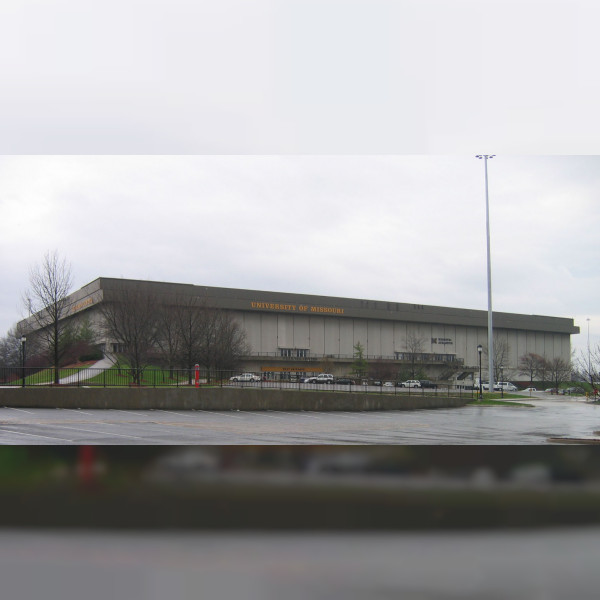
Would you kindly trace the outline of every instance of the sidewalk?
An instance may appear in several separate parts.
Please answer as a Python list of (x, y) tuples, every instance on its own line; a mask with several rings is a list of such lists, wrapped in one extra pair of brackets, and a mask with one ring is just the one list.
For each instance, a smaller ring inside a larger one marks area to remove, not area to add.
[(108, 357), (104, 357), (104, 358), (90, 366), (89, 368), (83, 369), (77, 373), (60, 379), (58, 384), (73, 384), (88, 380), (98, 375), (100, 371), (108, 369), (114, 365), (114, 362)]

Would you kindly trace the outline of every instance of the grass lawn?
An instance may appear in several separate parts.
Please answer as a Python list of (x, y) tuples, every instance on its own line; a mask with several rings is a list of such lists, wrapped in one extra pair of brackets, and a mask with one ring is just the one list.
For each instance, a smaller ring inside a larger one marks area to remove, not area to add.
[[(172, 377), (170, 370), (156, 367), (149, 367), (144, 370), (140, 385), (149, 387), (160, 386), (171, 386), (184, 385), (188, 384), (188, 377), (177, 370)], [(120, 367), (112, 366), (85, 382), (89, 385), (106, 385), (112, 387), (126, 387), (135, 384), (130, 367)]]
[(479, 406), (514, 406), (529, 407), (533, 407), (534, 405), (524, 403), (520, 402), (511, 401), (493, 400), (489, 400), (485, 399), (481, 401), (475, 400), (468, 403), (468, 405)]
[(484, 393), (481, 401), (475, 398), (470, 402), (468, 403), (469, 405), (484, 406), (512, 406), (533, 407), (533, 405), (515, 401), (516, 400), (523, 400), (523, 396), (518, 394), (512, 394), (504, 393), (503, 398), (501, 392), (495, 392), (493, 393)]
[[(29, 386), (52, 383), (54, 380), (54, 368), (47, 368), (25, 377), (25, 382), (26, 386)], [(64, 366), (59, 368), (59, 379), (75, 375), (79, 372), (88, 368), (96, 362), (94, 361), (89, 361), (87, 362)], [(22, 379), (17, 379), (12, 385), (22, 385)]]

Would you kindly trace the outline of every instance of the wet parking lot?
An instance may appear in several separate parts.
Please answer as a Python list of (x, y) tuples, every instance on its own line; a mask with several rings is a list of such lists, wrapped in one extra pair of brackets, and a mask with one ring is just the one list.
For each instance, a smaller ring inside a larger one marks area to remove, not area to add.
[(120, 410), (0, 408), (0, 444), (151, 444), (202, 444), (405, 444), (409, 445), (528, 444), (539, 445), (571, 440), (600, 441), (600, 418), (599, 405), (587, 403), (581, 398), (539, 396), (521, 400), (534, 406), (483, 406), (471, 405), (461, 408), (432, 410), (364, 412), (332, 412), (218, 411)]

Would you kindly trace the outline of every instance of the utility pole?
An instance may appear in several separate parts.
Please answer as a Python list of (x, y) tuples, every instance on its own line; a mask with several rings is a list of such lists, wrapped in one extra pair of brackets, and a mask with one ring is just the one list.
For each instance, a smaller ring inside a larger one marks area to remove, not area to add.
[(494, 387), (494, 377), (493, 338), (493, 324), (492, 301), (491, 263), (490, 223), (489, 212), (488, 177), (487, 161), (496, 155), (477, 155), (477, 159), (484, 159), (485, 173), (485, 189), (486, 211), (486, 228), (487, 250), (487, 278), (488, 300), (488, 353), (489, 383), (489, 391), (493, 393)]

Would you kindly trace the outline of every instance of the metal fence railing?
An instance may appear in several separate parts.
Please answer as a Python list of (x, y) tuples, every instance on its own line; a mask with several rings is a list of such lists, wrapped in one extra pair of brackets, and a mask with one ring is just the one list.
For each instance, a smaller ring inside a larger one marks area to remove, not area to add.
[(227, 387), (273, 389), (308, 389), (352, 393), (371, 393), (401, 395), (448, 395), (475, 398), (479, 390), (463, 386), (447, 385), (438, 385), (434, 387), (401, 387), (400, 382), (375, 382), (368, 380), (359, 381), (349, 378), (338, 378), (326, 383), (306, 381), (307, 377), (299, 377), (292, 374), (241, 373), (237, 371), (209, 371), (201, 369), (164, 369), (151, 367), (140, 370), (115, 366), (108, 368), (59, 368), (57, 374), (55, 368), (0, 368), (0, 387), (33, 387), (54, 386), (57, 377), (59, 386), (112, 388), (119, 387)]

